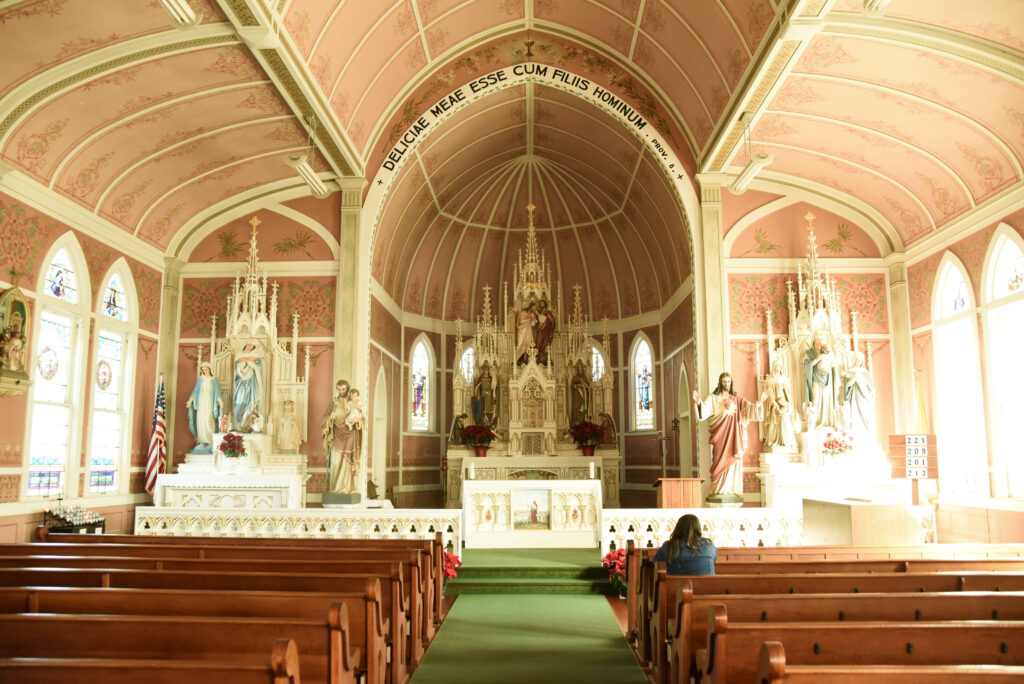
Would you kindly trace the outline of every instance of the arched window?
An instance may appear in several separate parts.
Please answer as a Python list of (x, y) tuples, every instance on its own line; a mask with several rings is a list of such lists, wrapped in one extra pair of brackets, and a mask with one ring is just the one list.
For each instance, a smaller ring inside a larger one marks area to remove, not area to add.
[(640, 336), (634, 346), (631, 358), (630, 367), (633, 380), (633, 430), (654, 429), (654, 367), (650, 344), (645, 337)]
[(947, 252), (940, 265), (933, 297), (934, 335), (934, 374), (936, 382), (936, 430), (939, 449), (939, 467), (940, 491), (949, 495), (989, 496), (988, 459), (977, 330), (976, 311), (964, 268), (957, 259)]
[(604, 357), (599, 347), (595, 343), (592, 347), (592, 379), (595, 383), (599, 381), (604, 377), (605, 371), (605, 366)]
[[(1024, 357), (1020, 352), (1021, 341), (1024, 337), (1024, 241), (1011, 228), (1001, 226), (993, 238), (986, 261), (985, 298), (988, 305), (986, 338), (989, 352), (990, 399), (994, 474), (1001, 490), (1015, 497), (1024, 496), (1024, 452), (1021, 448), (1018, 433), (1020, 420), (1024, 413), (1024, 399), (1021, 395), (1021, 388), (1024, 384)], [(1001, 481), (1005, 476), (1005, 488)]]
[(126, 465), (129, 438), (128, 419), (132, 371), (132, 351), (137, 333), (134, 290), (127, 290), (124, 283), (132, 283), (123, 260), (109, 277), (99, 304), (96, 331), (96, 344), (93, 355), (94, 365), (89, 379), (92, 394), (89, 445), (89, 459), (88, 492), (94, 494), (116, 492), (119, 488), (118, 475)]
[(473, 347), (471, 346), (465, 348), (465, 349), (460, 360), (459, 366), (467, 384), (471, 385), (474, 378), (474, 368), (475, 356)]
[(81, 374), (86, 343), (83, 322), (88, 315), (88, 305), (79, 294), (89, 291), (83, 256), (74, 236), (69, 232), (56, 241), (50, 252), (48, 265), (38, 284), (35, 363), (29, 408), (28, 463), (25, 494), (29, 496), (51, 496), (61, 492), (74, 497), (78, 492), (69, 488), (69, 483), (76, 483), (77, 460), (70, 458), (81, 438), (81, 412), (75, 409), (81, 402)]
[(410, 368), (410, 393), (411, 399), (410, 430), (427, 431), (430, 427), (430, 417), (432, 397), (431, 377), (432, 373), (432, 367), (431, 356), (425, 340), (421, 339), (414, 345)]

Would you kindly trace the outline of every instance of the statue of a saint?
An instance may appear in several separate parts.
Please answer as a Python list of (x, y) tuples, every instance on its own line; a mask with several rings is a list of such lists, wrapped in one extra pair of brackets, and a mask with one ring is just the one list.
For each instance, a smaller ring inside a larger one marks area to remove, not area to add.
[(554, 337), (555, 331), (555, 313), (550, 309), (547, 301), (542, 299), (538, 302), (537, 317), (536, 346), (538, 350), (537, 357), (537, 363), (541, 365), (546, 364), (548, 360), (548, 349)]
[(765, 378), (764, 389), (765, 396), (764, 405), (764, 446), (768, 448), (778, 446), (796, 448), (797, 442), (792, 420), (792, 400), (788, 377), (782, 374), (782, 362), (776, 361), (772, 363), (771, 374)]
[(865, 366), (865, 355), (859, 351), (855, 353), (855, 363), (853, 367), (841, 373), (842, 383), (840, 401), (845, 407), (848, 414), (848, 426), (851, 431), (874, 436), (875, 432), (875, 391), (870, 373)]
[(277, 447), (283, 452), (288, 453), (296, 453), (302, 441), (298, 425), (297, 415), (295, 412), (295, 402), (292, 400), (286, 400), (283, 405), (283, 410), (280, 418), (276, 436)]
[(603, 432), (600, 444), (617, 446), (618, 442), (614, 419), (608, 412), (601, 412), (599, 415), (599, 424)]
[(762, 420), (764, 415), (762, 402), (751, 402), (735, 394), (730, 373), (721, 373), (718, 385), (712, 394), (702, 401), (696, 389), (692, 396), (698, 420), (708, 420), (712, 453), (710, 494), (742, 494), (742, 459), (747, 450), (746, 427), (748, 422)]
[(489, 366), (484, 363), (479, 377), (474, 384), (471, 403), (472, 407), (474, 423), (478, 425), (494, 425), (496, 394), (494, 385)]
[(454, 417), (449, 434), (449, 445), (465, 445), (466, 441), (465, 428), (466, 427), (465, 422), (468, 417), (468, 415), (464, 413)]
[(829, 346), (823, 342), (820, 334), (816, 333), (810, 346), (803, 354), (802, 361), (807, 401), (813, 409), (814, 419), (808, 422), (806, 429), (810, 431), (819, 427), (837, 427), (840, 423), (838, 414), (835, 357)]
[(519, 314), (517, 322), (517, 338), (516, 353), (517, 365), (523, 365), (527, 363), (529, 358), (528, 353), (530, 348), (536, 345), (535, 336), (535, 329), (538, 324), (537, 311), (537, 302), (531, 301)]
[(234, 429), (245, 432), (253, 430), (252, 420), (254, 412), (262, 411), (263, 381), (263, 360), (254, 354), (257, 345), (250, 343), (246, 343), (236, 359), (234, 366), (233, 412)]
[(209, 451), (212, 447), (214, 434), (218, 429), (218, 421), (223, 411), (223, 401), (221, 389), (217, 378), (213, 376), (211, 364), (207, 362), (200, 363), (199, 375), (193, 390), (186, 404), (189, 428), (196, 441), (196, 448), (205, 447), (204, 451)]
[(360, 464), (362, 441), (362, 431), (364, 420), (361, 404), (358, 400), (358, 391), (350, 388), (347, 381), (339, 380), (336, 386), (337, 392), (332, 410), (325, 421), (323, 428), (324, 446), (328, 456), (328, 466), (326, 491), (336, 493), (353, 493), (358, 491), (357, 480)]
[(589, 379), (586, 375), (584, 366), (582, 362), (577, 362), (575, 374), (571, 379), (569, 385), (569, 425), (575, 425), (589, 419), (591, 407), (591, 387)]

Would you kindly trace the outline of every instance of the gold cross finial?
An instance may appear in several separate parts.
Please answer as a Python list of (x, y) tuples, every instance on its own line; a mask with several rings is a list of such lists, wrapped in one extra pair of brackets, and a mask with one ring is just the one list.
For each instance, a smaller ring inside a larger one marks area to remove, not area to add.
[(813, 231), (813, 226), (812, 224), (815, 219), (815, 215), (809, 211), (804, 217), (808, 221), (807, 230), (809, 231)]
[(531, 201), (526, 207), (526, 208), (529, 213), (531, 221), (533, 217), (533, 213), (536, 208)]
[(261, 222), (255, 214), (248, 223), (252, 226), (252, 233), (254, 237), (256, 234), (256, 230), (257, 226), (261, 224)]

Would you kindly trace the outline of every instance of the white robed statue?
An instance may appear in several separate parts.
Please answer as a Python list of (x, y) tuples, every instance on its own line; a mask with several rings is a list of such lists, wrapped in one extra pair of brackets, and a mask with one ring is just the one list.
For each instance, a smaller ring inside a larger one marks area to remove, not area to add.
[(212, 447), (214, 434), (217, 430), (218, 420), (223, 408), (223, 399), (219, 382), (212, 372), (211, 364), (207, 362), (200, 363), (199, 376), (192, 392), (186, 403), (189, 429), (196, 440), (195, 452), (208, 452)]
[(247, 342), (235, 362), (233, 398), (233, 409), (234, 429), (241, 430), (254, 430), (254, 412), (257, 416), (262, 412), (263, 380), (263, 360), (252, 353), (256, 349), (256, 345)]
[(863, 352), (858, 351), (855, 355), (855, 365), (842, 373), (842, 385), (840, 400), (844, 406), (849, 429), (854, 432), (875, 436), (875, 392), (870, 373), (865, 366), (865, 357)]

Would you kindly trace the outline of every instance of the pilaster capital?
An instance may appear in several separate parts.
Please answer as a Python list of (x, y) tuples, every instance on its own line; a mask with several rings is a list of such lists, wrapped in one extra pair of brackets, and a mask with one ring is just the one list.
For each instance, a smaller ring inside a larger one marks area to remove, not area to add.
[(343, 211), (348, 210), (358, 210), (362, 208), (362, 194), (367, 182), (366, 178), (362, 177), (343, 177), (335, 180), (341, 190), (342, 194), (341, 206)]
[(176, 282), (179, 275), (186, 262), (176, 257), (164, 257), (164, 272), (165, 278), (164, 283), (165, 287), (169, 285), (176, 286)]
[(12, 164), (4, 160), (0, 159), (0, 181), (7, 175), (15, 171), (16, 167)]
[(907, 284), (907, 274), (906, 257), (905, 253), (894, 253), (886, 257), (885, 261), (888, 268), (890, 287), (894, 287)]
[(722, 187), (731, 181), (731, 177), (725, 174), (713, 173), (697, 174), (696, 179), (700, 185), (702, 204), (711, 203), (721, 203), (721, 199)]

